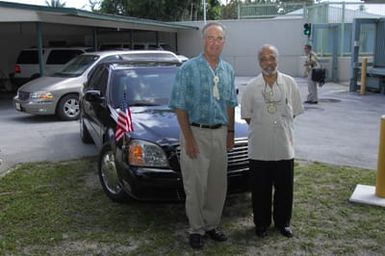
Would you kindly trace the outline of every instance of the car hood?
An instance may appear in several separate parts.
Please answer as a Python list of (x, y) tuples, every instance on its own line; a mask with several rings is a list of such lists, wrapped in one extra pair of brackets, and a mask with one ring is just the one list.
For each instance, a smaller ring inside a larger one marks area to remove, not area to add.
[(134, 136), (142, 139), (155, 142), (161, 145), (166, 144), (173, 144), (178, 143), (179, 139), (179, 125), (175, 113), (170, 109), (165, 106), (163, 107), (131, 107), (132, 118), (134, 126)]
[(56, 90), (73, 88), (80, 91), (82, 84), (83, 83), (85, 79), (81, 76), (68, 78), (69, 77), (59, 77), (45, 76), (33, 80), (23, 85), (19, 90), (26, 91), (26, 92), (47, 91), (51, 91)]
[[(138, 138), (158, 143), (160, 145), (168, 145), (179, 144), (180, 129), (175, 112), (170, 109), (166, 106), (160, 107), (130, 107), (134, 130), (135, 131), (131, 134), (132, 138)], [(248, 127), (245, 121), (240, 119), (240, 110), (237, 106), (235, 113), (235, 139), (247, 139)], [(117, 112), (115, 112), (116, 118), (117, 116)]]

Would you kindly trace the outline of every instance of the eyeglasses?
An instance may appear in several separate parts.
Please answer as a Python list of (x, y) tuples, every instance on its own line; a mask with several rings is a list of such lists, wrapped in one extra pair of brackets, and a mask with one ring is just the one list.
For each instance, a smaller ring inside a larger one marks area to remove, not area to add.
[(213, 41), (218, 42), (220, 43), (223, 42), (225, 38), (221, 36), (216, 37), (212, 36), (207, 36), (206, 39), (210, 42), (215, 42)]

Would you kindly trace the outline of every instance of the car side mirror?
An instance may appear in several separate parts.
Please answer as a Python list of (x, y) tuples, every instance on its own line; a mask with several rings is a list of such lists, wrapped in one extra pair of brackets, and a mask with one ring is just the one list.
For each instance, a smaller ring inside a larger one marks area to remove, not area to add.
[(85, 100), (91, 102), (101, 102), (105, 99), (104, 98), (101, 94), (99, 90), (90, 90), (86, 92), (85, 91), (84, 98)]

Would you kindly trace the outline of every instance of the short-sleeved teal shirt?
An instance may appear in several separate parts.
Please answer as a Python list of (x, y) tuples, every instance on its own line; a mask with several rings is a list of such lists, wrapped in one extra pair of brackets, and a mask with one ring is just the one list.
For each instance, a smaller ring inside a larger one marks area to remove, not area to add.
[[(238, 104), (235, 87), (235, 78), (234, 71), (231, 65), (220, 59), (216, 69), (213, 70), (202, 53), (183, 64), (177, 72), (169, 105), (170, 109), (184, 109), (188, 114), (190, 123), (195, 123), (211, 125), (216, 124), (221, 124), (226, 125), (228, 121), (227, 111), (228, 107), (234, 107)], [(219, 82), (218, 86), (219, 92), (219, 99), (216, 99), (213, 95), (214, 79), (215, 75), (219, 77)]]

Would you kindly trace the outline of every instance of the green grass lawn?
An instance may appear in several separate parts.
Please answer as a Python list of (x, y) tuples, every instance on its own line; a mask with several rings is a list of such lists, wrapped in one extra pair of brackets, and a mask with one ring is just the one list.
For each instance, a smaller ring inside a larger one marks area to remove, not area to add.
[(268, 237), (261, 239), (256, 237), (253, 228), (250, 197), (249, 193), (228, 196), (222, 219), (222, 227), (229, 236), (228, 242), (220, 243), (207, 240), (203, 251), (197, 252), (189, 247), (186, 233), (187, 225), (183, 203), (147, 203), (131, 202), (124, 204), (113, 203), (104, 194), (97, 178), (95, 159), (84, 159), (70, 162), (26, 164), (17, 166), (11, 173), (0, 179), (0, 255), (385, 255), (385, 208), (350, 203), (349, 199), (357, 184), (375, 185), (375, 171), (311, 163), (297, 162), (295, 172), (295, 198), (292, 225), (296, 237), (288, 239), (271, 229)]

